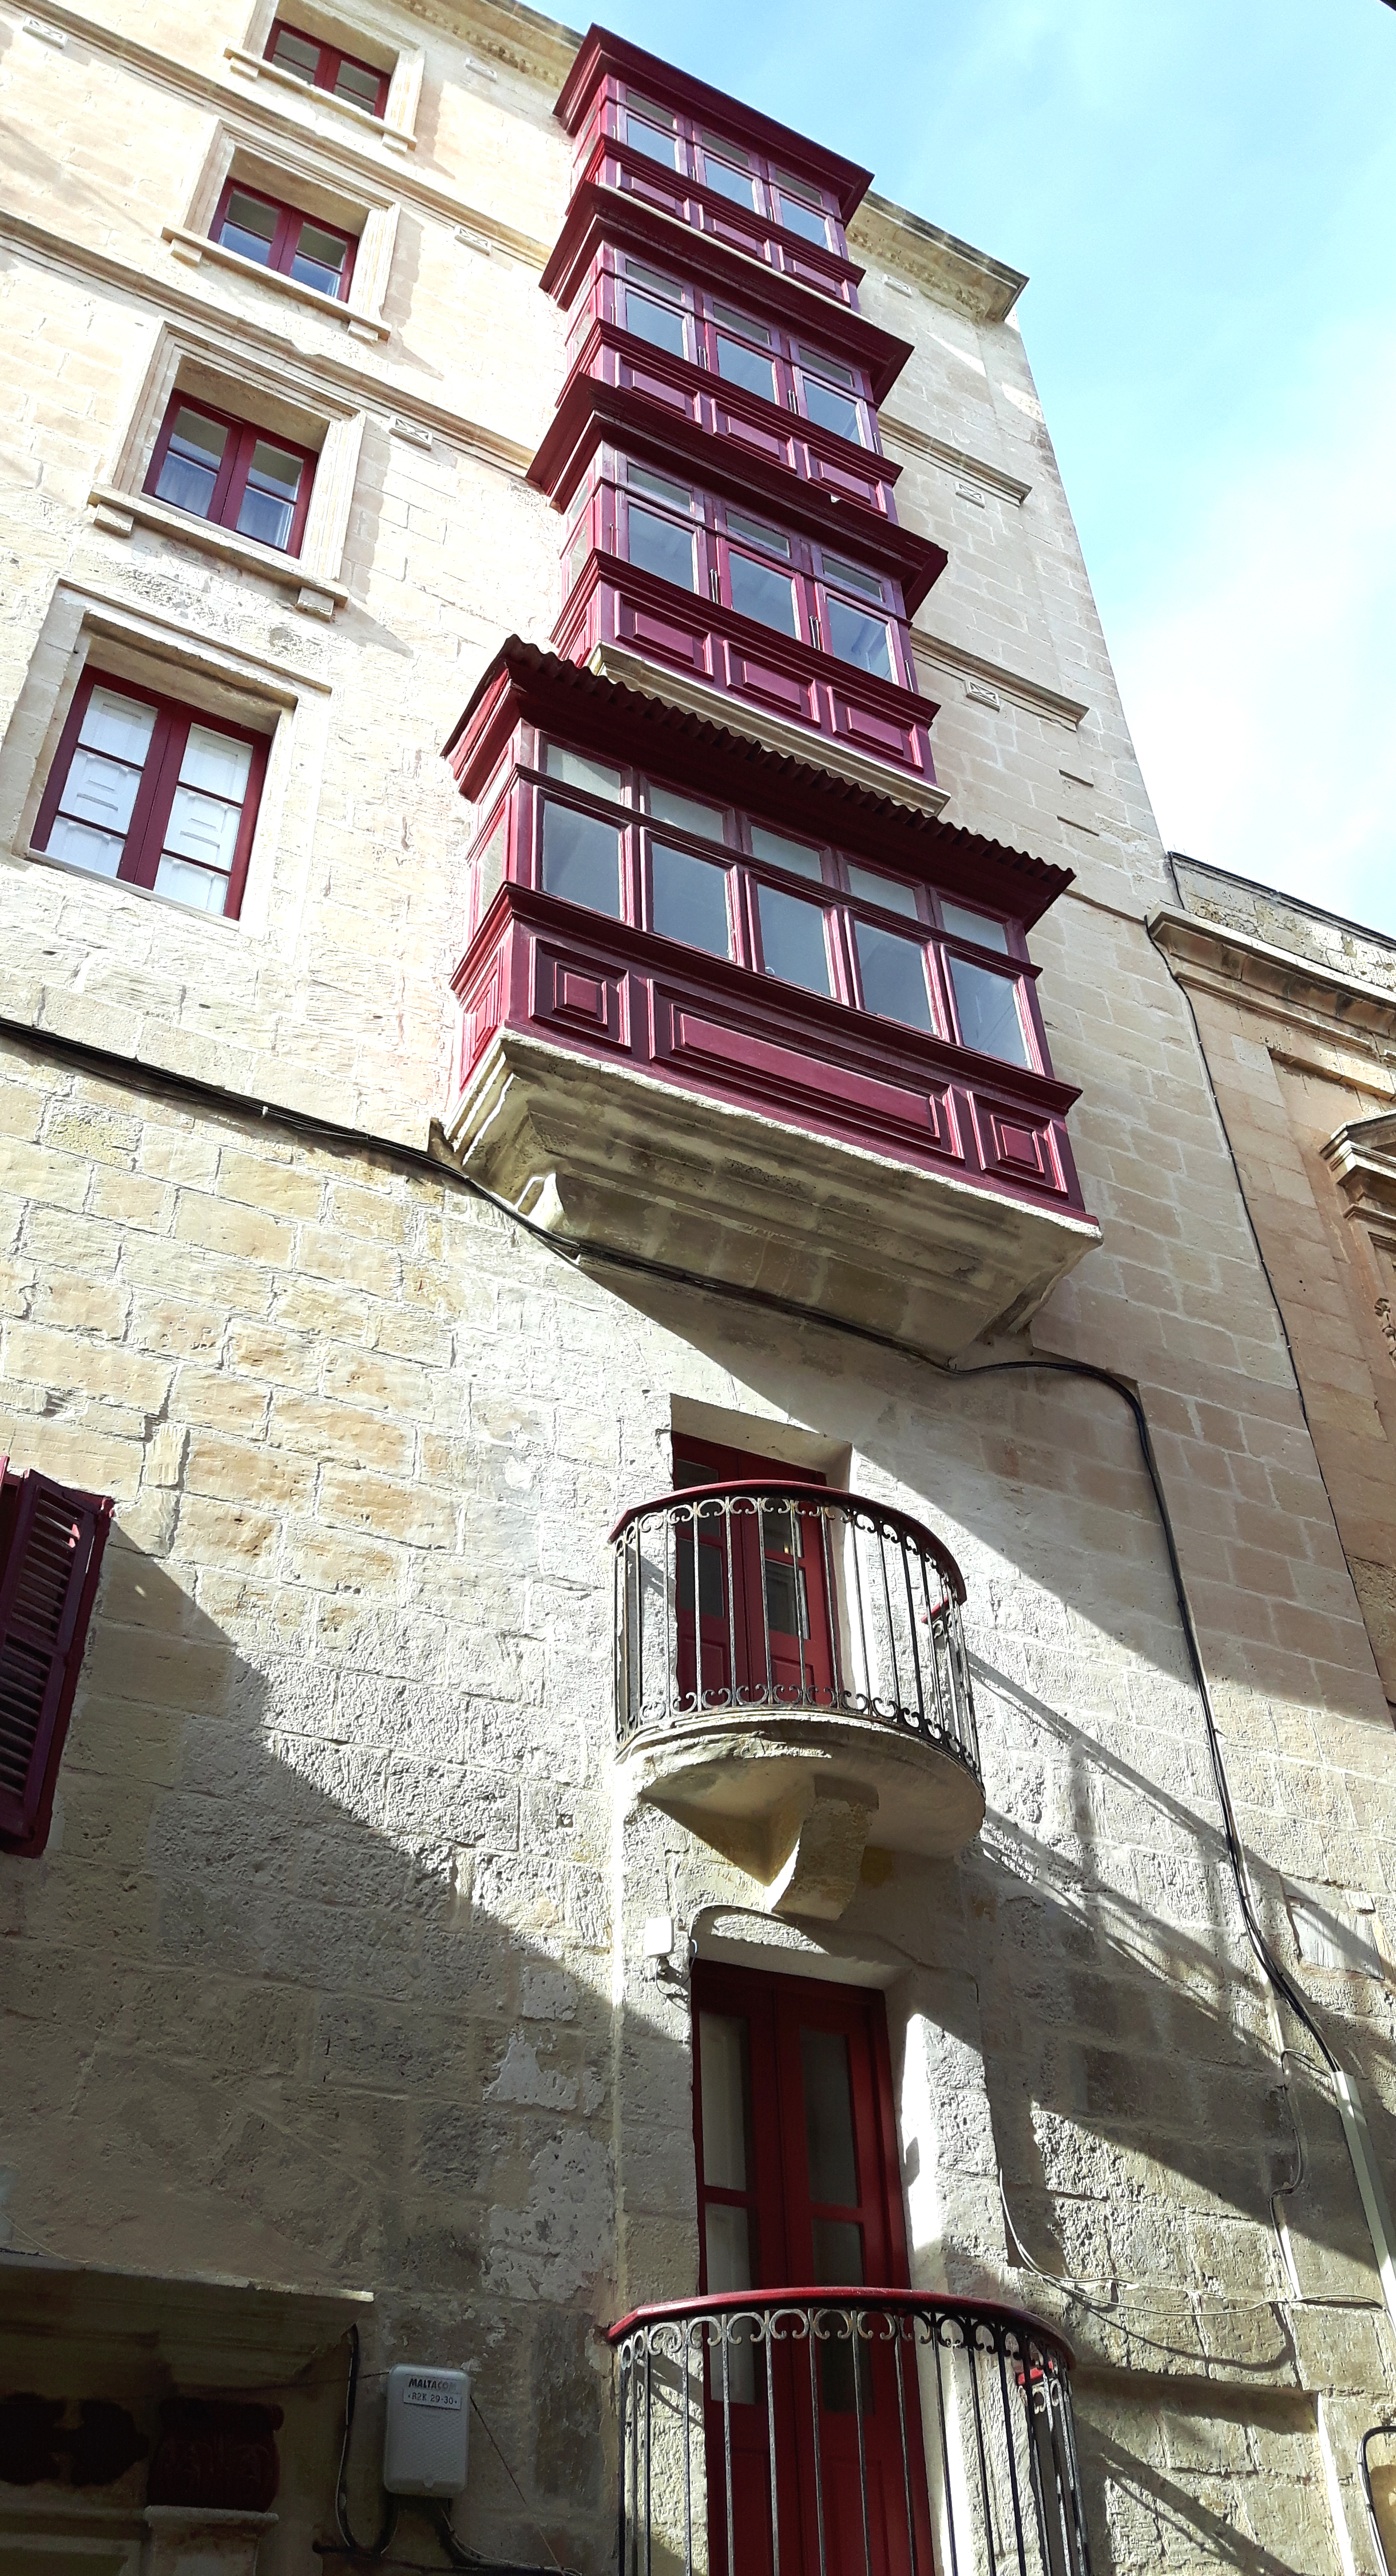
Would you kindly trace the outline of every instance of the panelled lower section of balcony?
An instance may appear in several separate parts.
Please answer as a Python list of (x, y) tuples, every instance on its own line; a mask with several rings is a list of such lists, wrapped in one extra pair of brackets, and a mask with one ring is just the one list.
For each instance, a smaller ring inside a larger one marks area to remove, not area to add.
[(1070, 1089), (825, 1001), (511, 883), (498, 893), (453, 979), (462, 1021), (446, 1134), (464, 1169), (554, 1230), (836, 1315), (947, 1359), (984, 1332), (1023, 1319), (1100, 1236), (1081, 1200), (1064, 1124)]
[(552, 633), (558, 655), (583, 667), (606, 669), (608, 652), (618, 649), (641, 664), (725, 697), (737, 721), (743, 708), (788, 728), (808, 742), (808, 756), (819, 758), (818, 739), (824, 737), (836, 759), (844, 751), (883, 770), (886, 788), (936, 813), (947, 800), (937, 784), (929, 739), (936, 703), (694, 593), (687, 593), (612, 555), (590, 555)]
[[(751, 501), (809, 514), (822, 536), (890, 569), (902, 583), (908, 614), (914, 613), (947, 560), (944, 548), (896, 526), (892, 492), (902, 468), (884, 455), (852, 444), (799, 415), (713, 377), (712, 372), (641, 342), (610, 322), (598, 321), (586, 335), (553, 420), (529, 468), (529, 480), (564, 510), (601, 434), (636, 454), (661, 438), (669, 471), (686, 464), (696, 479), (739, 478)], [(830, 505), (843, 512), (858, 510), (835, 528)]]

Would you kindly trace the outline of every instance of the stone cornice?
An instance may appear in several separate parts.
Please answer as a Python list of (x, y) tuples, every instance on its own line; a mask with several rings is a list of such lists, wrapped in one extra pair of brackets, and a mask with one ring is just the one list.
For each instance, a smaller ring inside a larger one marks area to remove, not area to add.
[(98, 281), (209, 339), (215, 328), (223, 333), (231, 362), (239, 347), (255, 351), (294, 371), (300, 386), (308, 392), (318, 379), (333, 390), (341, 411), (345, 401), (378, 419), (386, 429), (397, 419), (411, 420), (499, 469), (523, 479), (534, 450), (419, 396), (414, 390), (329, 353), (311, 353), (276, 330), (245, 315), (211, 306), (206, 297), (182, 290), (172, 279), (152, 275), (116, 257), (0, 208), (0, 242), (42, 261), (62, 274)]
[(1358, 1041), (1367, 1053), (1396, 1042), (1396, 994), (1346, 976), (1233, 928), (1178, 909), (1164, 906), (1147, 915), (1147, 928), (1181, 984), (1222, 994), (1277, 1022)]
[(927, 457), (947, 470), (1019, 506), (1027, 499), (1032, 486), (988, 462), (931, 435), (883, 408), (879, 413), (879, 429), (883, 439)]
[(67, 5), (65, 0), (41, 0), (27, 14), (38, 23), (79, 37), (95, 54), (120, 64), (168, 92), (210, 109), (237, 139), (252, 145), (274, 139), (281, 151), (334, 185), (357, 181), (381, 201), (385, 196), (438, 217), (445, 224), (475, 232), (514, 257), (540, 270), (549, 255), (548, 246), (483, 212), (449, 188), (435, 185), (420, 172), (374, 150), (360, 148), (350, 132), (341, 138), (308, 127), (275, 98), (194, 69)]
[(870, 191), (849, 228), (849, 244), (872, 263), (886, 262), (923, 287), (934, 298), (989, 324), (1005, 322), (1027, 282), (1027, 277), (890, 200)]
[(918, 657), (937, 665), (952, 669), (963, 677), (1074, 730), (1078, 728), (1090, 711), (1087, 703), (1079, 701), (918, 626), (911, 627), (912, 644)]

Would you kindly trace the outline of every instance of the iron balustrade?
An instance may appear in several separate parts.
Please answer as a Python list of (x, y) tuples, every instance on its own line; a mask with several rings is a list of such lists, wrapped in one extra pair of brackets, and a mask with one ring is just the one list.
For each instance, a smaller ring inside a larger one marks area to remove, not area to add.
[(717, 1714), (821, 1712), (876, 1722), (949, 1751), (979, 1777), (978, 1741), (960, 1614), (966, 1588), (953, 1557), (927, 1529), (900, 1510), (857, 1495), (807, 1483), (755, 1480), (687, 1488), (631, 1509), (611, 1533), (615, 1557), (617, 1732), (622, 1749), (641, 1731), (674, 1728)]
[(710, 2576), (1091, 2576), (1070, 2393), (1070, 2348), (1032, 2318), (1005, 2307), (935, 2295), (862, 2288), (745, 2291), (638, 2309), (609, 2330), (618, 2365), (619, 2455), (618, 2576), (655, 2576), (658, 2569)]

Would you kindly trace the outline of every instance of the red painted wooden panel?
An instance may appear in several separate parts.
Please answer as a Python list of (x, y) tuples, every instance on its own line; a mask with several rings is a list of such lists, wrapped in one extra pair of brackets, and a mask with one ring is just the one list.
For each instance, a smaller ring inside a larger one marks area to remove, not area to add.
[(986, 1172), (1016, 1182), (1028, 1181), (1057, 1194), (1065, 1194), (1067, 1186), (1058, 1141), (1057, 1122), (1049, 1118), (1036, 1118), (1023, 1106), (992, 1099), (977, 1089), (971, 1099), (981, 1163)]
[(655, 983), (651, 1029), (655, 1060), (718, 1081), (728, 1093), (744, 1095), (747, 1104), (768, 1110), (779, 1103), (856, 1126), (867, 1144), (883, 1142), (963, 1159), (952, 1111), (949, 1087), (920, 1089), (875, 1079), (844, 1065), (780, 1044), (763, 1035), (755, 1014), (702, 1003)]
[(592, 957), (537, 941), (533, 957), (533, 1013), (541, 1026), (626, 1052), (630, 1046), (629, 980), (625, 972)]

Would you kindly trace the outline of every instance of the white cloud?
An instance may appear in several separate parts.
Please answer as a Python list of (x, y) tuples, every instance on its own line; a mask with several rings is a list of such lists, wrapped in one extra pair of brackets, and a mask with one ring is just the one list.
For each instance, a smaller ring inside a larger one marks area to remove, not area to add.
[[(1227, 468), (1204, 515), (1155, 595), (1111, 613), (1111, 645), (1125, 706), (1165, 840), (1190, 853), (1396, 935), (1396, 483), (1390, 462), (1396, 406), (1396, 341), (1353, 329), (1336, 333), (1296, 357), (1291, 417), (1259, 451)], [(1196, 458), (1196, 424), (1178, 422), (1179, 442)]]

